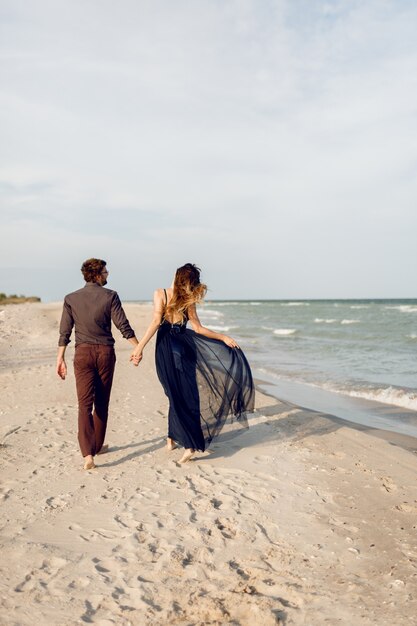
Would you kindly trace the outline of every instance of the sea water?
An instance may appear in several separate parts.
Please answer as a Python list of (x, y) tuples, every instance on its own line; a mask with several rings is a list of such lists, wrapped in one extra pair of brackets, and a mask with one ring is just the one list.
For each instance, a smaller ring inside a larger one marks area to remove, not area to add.
[(250, 361), (254, 376), (265, 390), (281, 399), (371, 426), (417, 436), (417, 300), (325, 300), (269, 301), (209, 301), (199, 308), (200, 319), (204, 325), (214, 330), (233, 336), (239, 343)]

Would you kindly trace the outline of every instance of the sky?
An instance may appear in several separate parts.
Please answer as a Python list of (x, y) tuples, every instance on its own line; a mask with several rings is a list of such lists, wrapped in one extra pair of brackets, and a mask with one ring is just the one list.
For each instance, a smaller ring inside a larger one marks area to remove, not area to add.
[(44, 301), (61, 301), (65, 294), (82, 286), (81, 263), (92, 256), (108, 261), (109, 284), (124, 300), (150, 300), (154, 289), (170, 285), (176, 268), (189, 261), (199, 265), (210, 299), (397, 298), (417, 297), (417, 4), (410, 0), (117, 0), (0, 0), (0, 233), (0, 292), (39, 296)]

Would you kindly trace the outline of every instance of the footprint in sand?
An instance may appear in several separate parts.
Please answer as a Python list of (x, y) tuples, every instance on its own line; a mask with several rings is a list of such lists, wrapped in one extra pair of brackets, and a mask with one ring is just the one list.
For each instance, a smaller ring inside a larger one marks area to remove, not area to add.
[(34, 573), (33, 570), (31, 573), (26, 575), (24, 580), (20, 583), (14, 588), (14, 591), (19, 593), (24, 591), (25, 590), (33, 589), (34, 583), (33, 585), (32, 577)]
[(412, 513), (417, 514), (417, 501), (413, 503), (404, 502), (400, 504), (395, 506), (394, 509), (403, 512), (408, 513)]
[(346, 458), (346, 454), (344, 452), (338, 451), (333, 451), (332, 453), (331, 451), (331, 456), (333, 456), (337, 458), (342, 459)]
[(342, 530), (344, 534), (345, 530), (346, 531), (354, 533), (358, 533), (359, 532), (359, 528), (353, 525), (349, 524), (345, 521), (332, 517), (330, 517), (328, 521), (330, 525)]
[(207, 512), (212, 510), (213, 506), (206, 496), (202, 495), (198, 495), (190, 500), (190, 507), (191, 507), (193, 511), (203, 512)]
[(239, 575), (242, 579), (246, 581), (249, 580), (250, 576), (245, 570), (241, 568), (241, 567), (236, 561), (232, 560), (228, 562), (229, 567)]
[(5, 500), (9, 498), (11, 493), (13, 493), (13, 489), (4, 488), (0, 488), (0, 500)]
[(217, 518), (215, 521), (215, 525), (220, 531), (222, 535), (225, 539), (234, 539), (237, 534), (237, 528), (235, 523), (229, 519), (225, 518)]
[(264, 455), (260, 455), (253, 458), (253, 463), (256, 464), (269, 464), (271, 461), (272, 457)]
[(194, 562), (194, 557), (192, 553), (188, 550), (187, 550), (182, 546), (176, 546), (176, 548), (170, 552), (170, 556), (171, 560), (180, 564), (184, 567), (188, 566)]
[(112, 540), (119, 537), (119, 533), (118, 533), (104, 529), (94, 529), (92, 532), (93, 535), (98, 535), (100, 538)]
[(40, 569), (46, 573), (52, 575), (54, 575), (69, 563), (66, 559), (58, 557), (52, 557), (44, 560)]
[(381, 479), (382, 488), (386, 490), (388, 493), (397, 490), (397, 485), (388, 477), (381, 477), (380, 481)]
[(18, 593), (30, 591), (39, 588), (44, 589), (47, 585), (47, 577), (51, 577), (55, 578), (58, 573), (68, 564), (68, 560), (58, 557), (51, 557), (53, 558), (43, 560), (42, 564), (39, 568), (35, 568), (26, 574), (24, 580), (19, 583), (13, 590)]
[(125, 517), (122, 518), (120, 515), (116, 515), (113, 519), (117, 523), (119, 527), (130, 530), (137, 529), (138, 523), (133, 519), (128, 519)]
[(91, 581), (89, 578), (85, 577), (80, 577), (76, 579), (78, 580), (72, 580), (70, 584), (69, 582), (68, 588), (73, 589), (84, 589), (90, 585), (91, 585)]
[(67, 507), (69, 504), (68, 500), (71, 499), (72, 494), (66, 494), (62, 496), (51, 497), (47, 499), (44, 507), (43, 508), (44, 511), (62, 510), (62, 509)]

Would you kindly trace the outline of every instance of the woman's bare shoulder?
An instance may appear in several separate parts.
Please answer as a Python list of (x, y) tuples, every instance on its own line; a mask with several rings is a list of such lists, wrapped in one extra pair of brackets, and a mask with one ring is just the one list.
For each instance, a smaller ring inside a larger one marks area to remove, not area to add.
[(172, 297), (173, 292), (172, 288), (159, 288), (154, 291), (154, 300), (163, 300), (164, 304), (166, 299), (169, 301)]
[(164, 288), (156, 288), (154, 292), (154, 300), (164, 299)]

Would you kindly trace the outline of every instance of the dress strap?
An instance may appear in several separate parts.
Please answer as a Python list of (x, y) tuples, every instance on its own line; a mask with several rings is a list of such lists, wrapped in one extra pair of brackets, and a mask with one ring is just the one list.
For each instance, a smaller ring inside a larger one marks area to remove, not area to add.
[(165, 321), (165, 317), (167, 302), (167, 295), (165, 287), (163, 290), (164, 292), (165, 298), (165, 302), (162, 316), (160, 325), (162, 325)]

